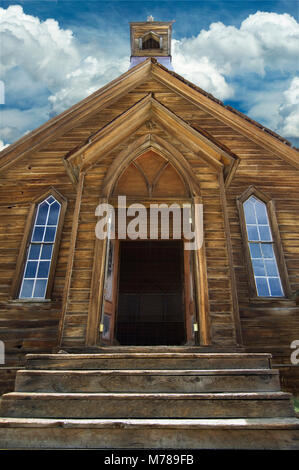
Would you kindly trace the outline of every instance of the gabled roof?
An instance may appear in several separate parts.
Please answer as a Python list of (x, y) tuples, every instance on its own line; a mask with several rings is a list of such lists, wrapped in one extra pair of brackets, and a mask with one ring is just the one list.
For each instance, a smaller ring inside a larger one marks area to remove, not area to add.
[[(295, 148), (291, 148), (289, 142), (268, 129), (252, 120), (245, 115), (224, 104), (208, 93), (186, 80), (175, 72), (169, 70), (151, 57), (128, 71), (91, 95), (26, 135), (5, 149), (0, 154), (0, 172), (23, 157), (39, 150), (49, 141), (61, 136), (71, 129), (79, 122), (94, 112), (107, 108), (127, 93), (150, 78), (154, 78), (179, 95), (191, 102), (199, 108), (214, 116), (273, 153), (287, 161), (299, 169), (299, 153)], [(237, 157), (214, 138), (201, 129), (192, 129), (189, 125), (188, 132), (196, 131), (201, 137), (202, 146), (205, 139), (208, 143), (209, 148), (216, 147), (218, 152), (225, 154), (229, 160)], [(169, 116), (171, 112), (164, 105), (163, 110), (164, 114)], [(151, 101), (156, 107), (156, 117), (159, 103)], [(90, 142), (94, 142), (95, 136), (89, 136)], [(102, 129), (98, 132), (103, 134), (106, 129)], [(180, 126), (189, 124), (180, 122)]]

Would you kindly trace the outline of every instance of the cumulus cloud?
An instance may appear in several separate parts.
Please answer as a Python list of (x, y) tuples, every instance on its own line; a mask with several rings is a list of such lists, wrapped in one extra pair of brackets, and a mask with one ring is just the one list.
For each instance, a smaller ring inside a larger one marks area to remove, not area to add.
[[(114, 50), (107, 50), (98, 44), (93, 50), (93, 55), (88, 55), (86, 46), (77, 40), (71, 30), (61, 28), (57, 21), (50, 19), (43, 21), (36, 17), (26, 14), (21, 6), (16, 5), (6, 8), (0, 8), (0, 42), (6, 46), (2, 48), (2, 69), (0, 77), (5, 86), (6, 104), (6, 109), (3, 113), (2, 120), (6, 124), (2, 128), (1, 137), (5, 142), (7, 138), (17, 139), (29, 128), (33, 128), (87, 96), (128, 69), (129, 63), (129, 55), (125, 47), (116, 41)], [(23, 111), (19, 114), (15, 108)], [(14, 114), (15, 120), (10, 117)]]
[(280, 106), (279, 111), (283, 121), (282, 128), (282, 133), (287, 137), (295, 137), (299, 138), (299, 77), (295, 77), (292, 81), (289, 88), (284, 92), (285, 103)]
[(184, 39), (181, 41), (173, 40), (173, 60), (172, 60), (175, 71), (180, 74), (193, 83), (197, 84), (202, 88), (223, 100), (233, 96), (233, 89), (227, 82), (225, 76), (225, 67), (219, 64), (212, 58), (204, 54), (202, 55), (198, 49), (193, 44), (194, 40), (188, 40)]
[[(287, 137), (298, 137), (298, 79), (295, 75), (298, 71), (299, 55), (299, 23), (288, 14), (281, 14), (262, 12), (257, 12), (244, 20), (239, 27), (227, 26), (220, 22), (211, 24), (209, 30), (203, 30), (195, 37), (173, 41), (173, 63), (176, 71), (220, 99), (224, 100), (231, 99), (244, 105), (246, 112), (255, 119), (259, 120), (265, 125)], [(289, 81), (293, 75), (293, 80), (289, 88)]]
[[(226, 26), (220, 22), (211, 24), (208, 31), (203, 30), (195, 37), (174, 41), (174, 65), (176, 70), (183, 73), (185, 64), (189, 63), (189, 68), (197, 67), (197, 61), (202, 58), (206, 58), (206, 63), (223, 76), (230, 77), (238, 75), (243, 75), (249, 72), (264, 75), (266, 71), (275, 70), (282, 72), (289, 72), (298, 70), (298, 55), (299, 25), (294, 18), (287, 14), (281, 14), (261, 12), (257, 12), (242, 22), (240, 28), (232, 26)], [(201, 72), (209, 75), (214, 72), (210, 69), (206, 71), (204, 65)], [(194, 73), (193, 79), (199, 81)]]
[[(75, 35), (70, 29), (63, 29), (55, 19), (42, 20), (24, 12), (21, 6), (17, 5), (0, 9), (0, 26), (2, 49), (2, 70), (0, 78), (5, 85), (6, 104), (0, 125), (0, 137), (5, 145), (12, 142), (56, 114), (63, 111), (127, 70), (129, 66), (129, 36), (125, 42), (120, 34), (105, 29), (104, 41), (94, 40), (93, 30), (84, 31), (80, 36), (80, 27)], [(298, 78), (295, 73), (298, 68), (299, 24), (288, 14), (257, 12), (244, 20), (239, 27), (227, 26), (220, 22), (212, 23), (208, 30), (202, 30), (197, 36), (173, 40), (173, 62), (174, 70), (221, 100), (230, 100), (230, 104), (241, 105), (243, 112), (290, 139), (298, 137)]]

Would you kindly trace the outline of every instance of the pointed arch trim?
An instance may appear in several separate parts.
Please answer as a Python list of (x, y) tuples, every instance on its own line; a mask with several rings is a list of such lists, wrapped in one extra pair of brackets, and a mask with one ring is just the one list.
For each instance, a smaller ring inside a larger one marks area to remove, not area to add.
[(103, 183), (102, 197), (110, 198), (117, 181), (125, 170), (131, 163), (148, 150), (152, 150), (171, 163), (181, 177), (191, 196), (200, 196), (200, 188), (197, 180), (190, 165), (182, 154), (170, 144), (160, 137), (154, 136), (147, 134), (135, 142), (124, 151), (120, 153), (118, 157), (114, 160), (107, 173)]

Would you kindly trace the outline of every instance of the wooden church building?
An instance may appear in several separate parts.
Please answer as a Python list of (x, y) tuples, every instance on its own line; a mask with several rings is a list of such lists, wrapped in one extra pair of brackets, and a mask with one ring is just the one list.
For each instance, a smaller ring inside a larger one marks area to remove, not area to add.
[[(290, 393), (299, 395), (298, 365), (291, 358), (294, 342), (299, 341), (299, 302), (295, 299), (299, 288), (299, 153), (285, 139), (210, 95), (173, 71), (171, 64), (171, 42), (172, 22), (158, 22), (150, 18), (147, 22), (131, 23), (131, 66), (126, 73), (6, 148), (0, 153), (0, 339), (5, 350), (5, 361), (0, 367), (0, 448), (156, 447), (195, 448), (299, 448), (299, 422), (296, 418)], [(151, 205), (162, 205), (189, 209), (189, 222), (195, 231), (202, 227), (202, 243), (194, 250), (185, 249), (186, 238), (175, 234), (174, 223), (170, 224), (169, 237), (163, 237), (161, 218), (153, 238), (147, 225)], [(116, 236), (98, 237), (96, 231), (101, 203), (114, 209), (114, 224), (106, 223)], [(134, 208), (145, 207), (143, 238), (129, 237), (129, 225), (134, 222)], [(120, 237), (119, 215), (122, 210), (128, 215)], [(196, 217), (196, 206), (202, 207), (202, 221)]]

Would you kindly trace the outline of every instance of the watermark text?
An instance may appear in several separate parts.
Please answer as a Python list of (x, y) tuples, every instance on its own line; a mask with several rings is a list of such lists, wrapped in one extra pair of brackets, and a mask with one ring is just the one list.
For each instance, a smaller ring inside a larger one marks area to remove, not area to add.
[(5, 364), (5, 346), (4, 342), (0, 340), (0, 364)]
[(117, 238), (120, 239), (142, 240), (146, 239), (155, 240), (160, 239), (164, 240), (173, 239), (185, 239), (184, 246), (185, 250), (198, 250), (202, 247), (203, 241), (203, 204), (182, 204), (182, 206), (176, 203), (170, 204), (150, 204), (148, 210), (143, 204), (135, 203), (127, 206), (126, 196), (118, 196), (117, 213), (117, 219), (116, 221), (115, 207), (107, 203), (102, 203), (97, 206), (95, 213), (99, 218), (95, 230), (97, 238), (103, 240), (107, 238), (112, 239), (116, 239), (116, 232), (115, 227), (117, 222)]
[(291, 354), (290, 360), (293, 365), (298, 365), (299, 363), (299, 340), (293, 340), (290, 346), (291, 349), (295, 349), (294, 350)]

